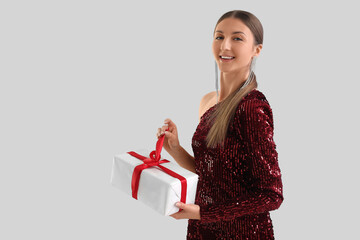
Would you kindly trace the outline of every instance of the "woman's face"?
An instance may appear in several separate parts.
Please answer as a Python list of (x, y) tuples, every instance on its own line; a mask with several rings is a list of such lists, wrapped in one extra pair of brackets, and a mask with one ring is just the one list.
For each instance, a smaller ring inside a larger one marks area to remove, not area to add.
[[(260, 52), (262, 45), (260, 44), (256, 46), (254, 44), (254, 36), (250, 30), (241, 20), (233, 18), (226, 18), (219, 23), (216, 27), (215, 31), (212, 45), (212, 49), (214, 56), (219, 68), (223, 72), (247, 72), (250, 66), (252, 56), (257, 56)], [(230, 60), (222, 59), (222, 56), (235, 57)]]

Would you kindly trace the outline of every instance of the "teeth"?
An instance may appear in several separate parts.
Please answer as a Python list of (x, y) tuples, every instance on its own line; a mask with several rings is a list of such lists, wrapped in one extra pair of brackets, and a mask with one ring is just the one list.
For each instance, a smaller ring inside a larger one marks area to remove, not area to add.
[(235, 57), (232, 57), (220, 56), (221, 58), (226, 59), (233, 59)]

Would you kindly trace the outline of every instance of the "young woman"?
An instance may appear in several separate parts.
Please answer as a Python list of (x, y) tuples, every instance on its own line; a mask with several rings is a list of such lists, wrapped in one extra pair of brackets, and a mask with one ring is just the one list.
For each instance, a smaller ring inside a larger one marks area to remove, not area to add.
[(253, 71), (255, 59), (261, 52), (263, 41), (263, 29), (259, 20), (252, 14), (245, 11), (235, 10), (226, 13), (219, 19), (215, 27), (212, 48), (216, 63), (220, 71), (220, 92), (216, 91), (206, 94), (200, 102), (199, 115), (199, 123), (192, 139), (192, 145), (194, 157), (184, 150), (179, 143), (177, 127), (171, 119), (166, 119), (163, 126), (158, 129), (157, 137), (166, 134), (163, 146), (168, 153), (176, 160), (179, 165), (199, 175), (199, 180), (196, 195), (195, 204), (178, 204), (183, 211), (170, 215), (176, 219), (188, 219), (187, 239), (274, 239), (273, 226), (269, 211), (278, 209), (283, 201), (283, 195), (281, 173), (278, 163), (278, 156), (273, 138), (274, 127), (272, 111), (268, 101), (262, 92), (257, 89), (256, 77)]

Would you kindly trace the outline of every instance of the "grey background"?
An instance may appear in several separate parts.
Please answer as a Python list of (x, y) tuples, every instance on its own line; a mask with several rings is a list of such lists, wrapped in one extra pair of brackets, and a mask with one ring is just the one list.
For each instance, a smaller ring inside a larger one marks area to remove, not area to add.
[[(178, 220), (160, 215), (109, 185), (113, 155), (138, 148), (155, 149), (157, 127), (161, 126), (165, 118), (171, 118), (178, 126), (180, 143), (192, 155), (191, 139), (198, 123), (198, 109), (201, 96), (215, 90), (214, 71), (214, 59), (211, 52), (212, 32), (219, 17), (228, 10), (241, 9), (254, 13), (262, 22), (264, 29), (264, 47), (257, 62), (256, 72), (260, 90), (265, 94), (273, 110), (275, 131), (274, 136), (277, 147), (284, 188), (284, 201), (278, 210), (271, 212), (276, 239), (357, 239), (359, 206), (358, 183), (359, 139), (358, 90), (359, 19), (354, 1), (300, 1), (178, 1), (61, 1), (0, 1), (0, 147), (0, 239), (146, 239), (186, 239), (187, 220)], [(172, 160), (164, 150), (161, 155)]]

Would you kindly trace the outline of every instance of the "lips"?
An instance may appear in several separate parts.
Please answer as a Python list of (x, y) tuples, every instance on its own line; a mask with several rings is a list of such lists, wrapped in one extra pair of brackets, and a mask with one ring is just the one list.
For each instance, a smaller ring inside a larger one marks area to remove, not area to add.
[(236, 57), (225, 55), (220, 55), (220, 57), (219, 55), (220, 59), (230, 60), (235, 58)]
[(218, 56), (220, 57), (220, 62), (229, 62), (234, 61), (232, 60), (236, 57), (231, 56), (223, 55)]

